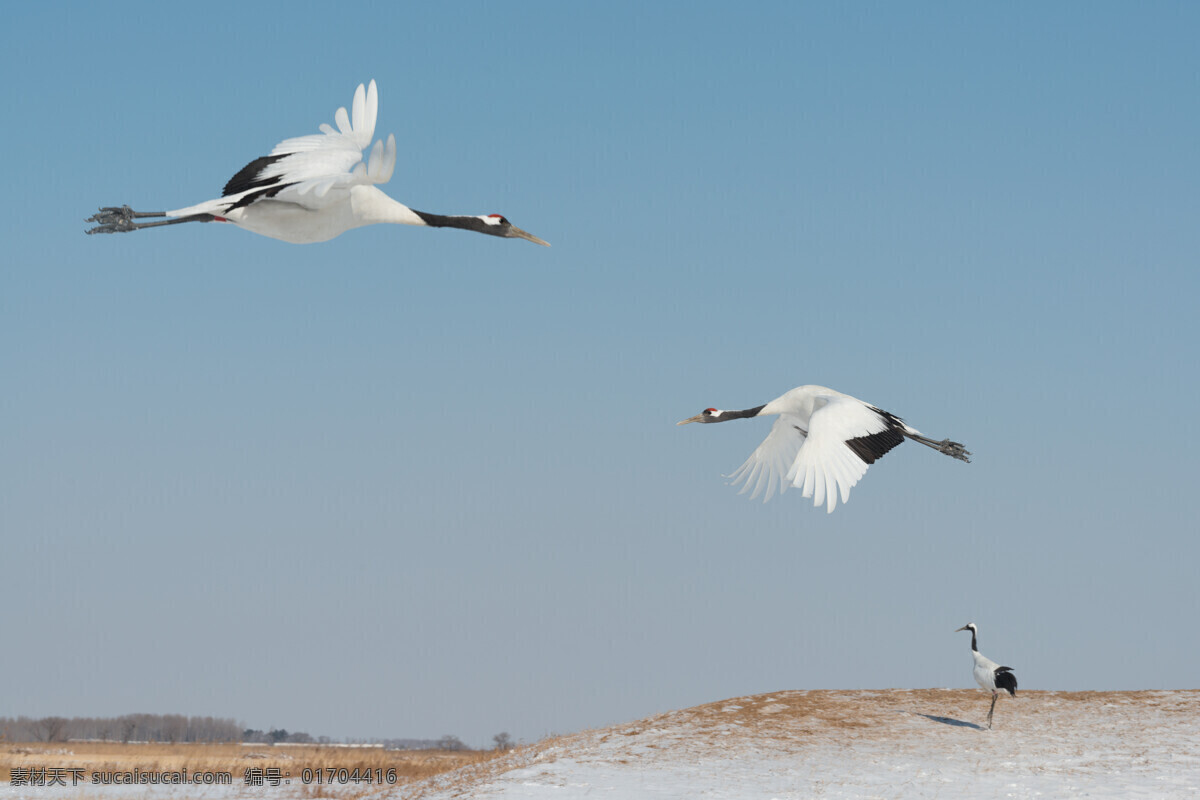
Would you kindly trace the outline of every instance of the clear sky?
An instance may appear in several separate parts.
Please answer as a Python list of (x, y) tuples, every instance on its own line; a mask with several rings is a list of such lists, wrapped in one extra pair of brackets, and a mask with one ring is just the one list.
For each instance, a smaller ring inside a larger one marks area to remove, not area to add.
[[(1026, 689), (1196, 688), (1199, 521), (1196, 502), (1200, 321), (1200, 6), (1191, 3), (919, 4), (374, 3), (333, 15), (329, 3), (15, 5), (0, 32), (7, 184), (0, 221), (0, 500), (4, 715), (204, 714), (334, 736), (458, 736), (477, 746), (503, 730), (524, 741), (740, 694), (802, 688), (971, 687), (967, 621), (979, 623), (982, 652), (1014, 668)], [(371, 77), (381, 92), (378, 135), (395, 132), (402, 152), (388, 193), (425, 212), (505, 215), (553, 248), (453, 231), (380, 226), (298, 247), (214, 224), (87, 238), (83, 220), (101, 204), (173, 209), (215, 197), (231, 174), (284, 138), (314, 132)], [(741, 497), (724, 481), (770, 430), (769, 419), (676, 428), (705, 407), (752, 408), (806, 382), (831, 386), (898, 414), (928, 434), (963, 441), (976, 457), (969, 466), (911, 444), (880, 460), (833, 516), (791, 492), (764, 505)]]

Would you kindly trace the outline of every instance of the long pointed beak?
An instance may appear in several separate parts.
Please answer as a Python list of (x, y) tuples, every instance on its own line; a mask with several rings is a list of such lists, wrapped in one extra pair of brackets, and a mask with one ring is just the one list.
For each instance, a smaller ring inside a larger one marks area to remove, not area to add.
[(955, 630), (955, 632), (959, 632), (970, 629), (966, 626), (964, 626), (960, 628)]
[(699, 422), (703, 419), (704, 416), (703, 413), (678, 422), (676, 426), (690, 423)]
[(515, 226), (511, 226), (509, 230), (509, 237), (521, 238), (543, 246), (550, 247), (549, 243)]

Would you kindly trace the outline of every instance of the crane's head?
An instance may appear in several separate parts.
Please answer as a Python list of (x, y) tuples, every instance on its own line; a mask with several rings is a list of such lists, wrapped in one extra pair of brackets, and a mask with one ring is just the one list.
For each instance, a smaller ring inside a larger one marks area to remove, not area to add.
[(723, 421), (721, 417), (726, 412), (713, 408), (708, 408), (699, 414), (681, 421), (676, 424), (681, 425), (695, 422), (708, 423)]
[(976, 625), (973, 623), (968, 623), (954, 632), (959, 632), (969, 630), (973, 633), (973, 635), (977, 633)]
[(713, 408), (708, 408), (699, 414), (676, 423), (680, 425), (694, 422), (711, 423), (754, 417), (758, 415), (766, 406), (759, 406), (754, 408), (737, 411), (720, 410)]
[(547, 242), (511, 224), (504, 216), (496, 214), (477, 217), (483, 223), (481, 227), (475, 229), (482, 233), (509, 238), (521, 238), (543, 246), (551, 246)]

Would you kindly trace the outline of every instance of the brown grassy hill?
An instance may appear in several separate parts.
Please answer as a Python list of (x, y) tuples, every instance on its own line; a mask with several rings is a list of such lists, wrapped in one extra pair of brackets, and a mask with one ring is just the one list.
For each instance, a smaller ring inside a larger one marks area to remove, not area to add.
[(1200, 797), (1200, 691), (1065, 692), (1024, 691), (997, 704), (993, 730), (983, 728), (990, 697), (980, 690), (785, 691), (730, 699), (648, 717), (639, 721), (548, 740), (483, 765), (437, 777), (408, 787), (403, 797), (573, 797), (591, 796), (677, 798), (700, 797), (942, 797)]

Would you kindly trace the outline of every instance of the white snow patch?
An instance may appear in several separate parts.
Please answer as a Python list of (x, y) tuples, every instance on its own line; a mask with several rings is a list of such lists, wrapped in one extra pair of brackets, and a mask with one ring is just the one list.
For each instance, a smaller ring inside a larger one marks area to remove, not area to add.
[[(528, 765), (545, 752), (530, 747), (490, 764), (489, 774), (466, 784), (441, 775), (420, 787), (423, 799), (480, 798), (572, 800), (585, 797), (676, 799), (705, 798), (980, 798), (1088, 797), (1100, 800), (1135, 797), (1200, 797), (1200, 691), (1093, 693), (1021, 692), (1017, 699), (997, 704), (993, 731), (983, 726), (990, 697), (975, 690), (789, 692), (735, 699), (666, 714), (633, 723), (555, 739), (556, 757)], [(405, 797), (404, 791), (379, 797)]]

